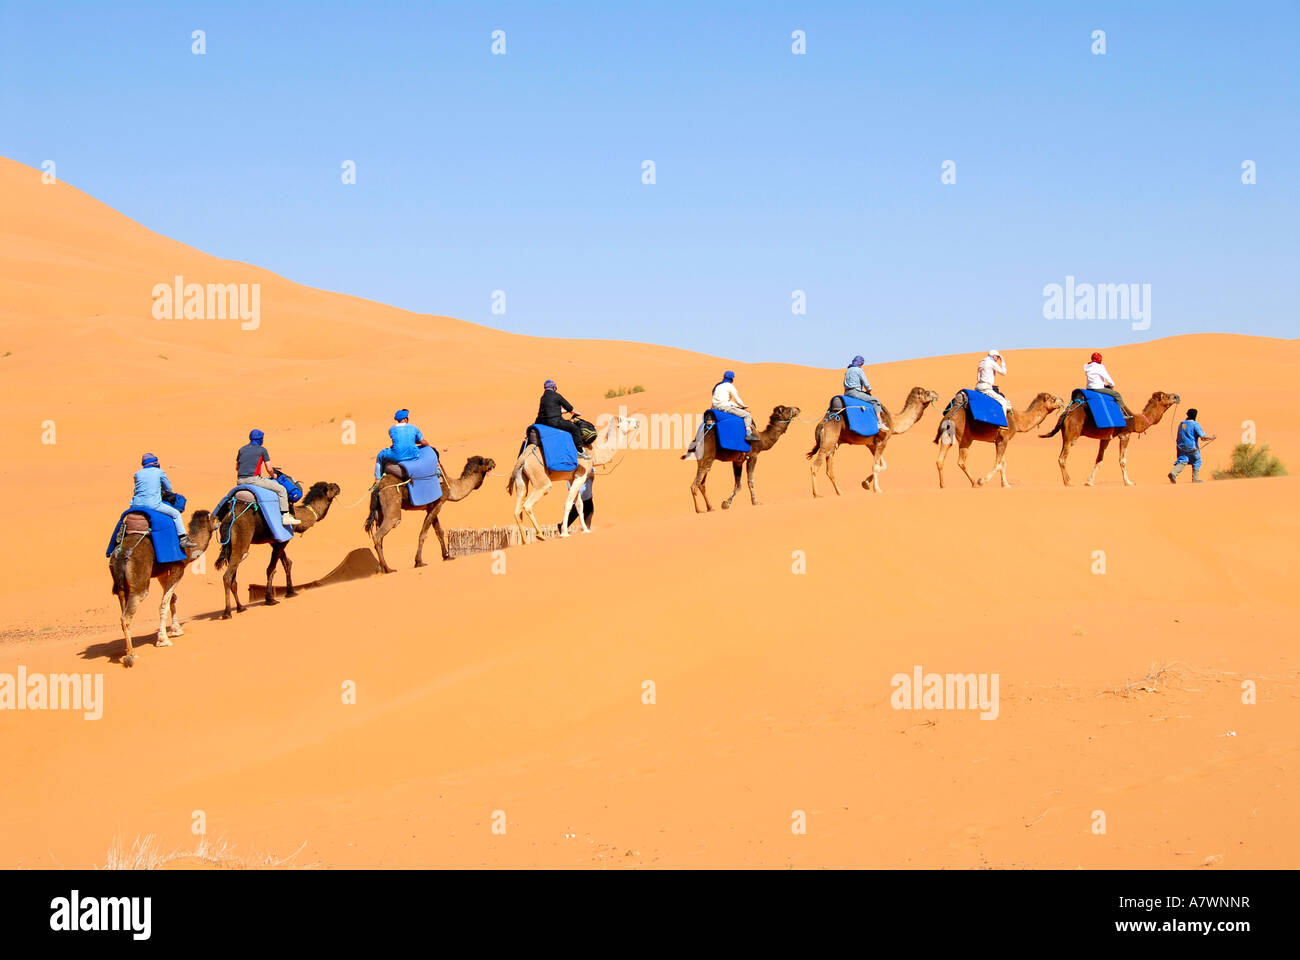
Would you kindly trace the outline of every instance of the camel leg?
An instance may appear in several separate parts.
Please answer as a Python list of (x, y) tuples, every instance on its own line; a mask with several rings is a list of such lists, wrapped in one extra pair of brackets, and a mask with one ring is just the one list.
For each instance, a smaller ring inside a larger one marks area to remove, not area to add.
[(177, 609), (178, 603), (178, 589), (173, 589), (170, 607), (170, 623), (169, 636), (173, 638), (185, 635), (183, 629), (178, 617)]
[(741, 461), (733, 461), (734, 485), (733, 490), (730, 496), (725, 499), (721, 506), (724, 510), (729, 509), (735, 497), (740, 490), (743, 465)]
[(1063, 436), (1061, 453), (1058, 458), (1058, 462), (1062, 475), (1064, 485), (1068, 488), (1071, 484), (1067, 466), (1068, 456), (1075, 440), (1067, 436)]
[(232, 607), (231, 601), (233, 597), (235, 612), (242, 613), (244, 608), (238, 596), (237, 573), (238, 561), (230, 561), (223, 576), (223, 586), (225, 594), (225, 608), (220, 619), (231, 619)]
[[(569, 537), (569, 517), (574, 502), (581, 491), (576, 475), (570, 482), (567, 488), (563, 507), (560, 537)], [(581, 482), (585, 484), (585, 479)]]
[(951, 444), (944, 444), (940, 443), (936, 462), (940, 489), (944, 488), (943, 470), (946, 458), (951, 448)]
[[(426, 565), (422, 558), (422, 553), (424, 542), (431, 527), (433, 527), (437, 518), (435, 512), (432, 509), (426, 510), (425, 515), (418, 538), (417, 548), (414, 565), (417, 569)], [(446, 560), (445, 552), (445, 545), (443, 551)], [(439, 535), (440, 543), (442, 539)]]
[(970, 449), (970, 445), (959, 447), (958, 456), (958, 464), (960, 469), (967, 477), (973, 487), (977, 485), (975, 478), (971, 476), (966, 466), (966, 462)]
[[(372, 542), (383, 573), (393, 573), (394, 571), (387, 563), (383, 548), (384, 538), (400, 523), (402, 511), (400, 501), (397, 505), (395, 510), (390, 510), (381, 492), (379, 496), (379, 511), (377, 519), (372, 525), (371, 530)], [(395, 512), (395, 516), (389, 515)]]
[(825, 458), (821, 450), (819, 449), (811, 464), (811, 477), (812, 493), (815, 499), (819, 496), (817, 488), (817, 475), (819, 471), (825, 463)]
[(834, 448), (827, 454), (826, 461), (826, 474), (837, 496), (842, 495), (839, 489), (833, 473), (833, 459), (838, 448)]
[(752, 456), (746, 459), (746, 477), (751, 499), (752, 506), (758, 506), (759, 502), (756, 497), (754, 478), (754, 473), (756, 469), (757, 460), (757, 456)]
[(524, 531), (523, 522), (525, 518), (523, 510), (523, 505), (526, 495), (526, 486), (522, 481), (516, 482), (516, 498), (514, 510), (514, 515), (517, 528), (520, 534), (521, 542), (524, 542)]
[(271, 546), (272, 551), (269, 565), (266, 572), (267, 578), (265, 603), (268, 605), (275, 605), (279, 603), (274, 597), (273, 577), (275, 569), (279, 561), (279, 553), (281, 548), (279, 543), (272, 543)]
[(172, 645), (167, 633), (166, 624), (168, 612), (171, 606), (176, 585), (174, 582), (164, 588), (159, 613), (159, 624), (155, 646), (164, 647)]
[(135, 658), (133, 652), (130, 628), (141, 598), (131, 592), (128, 586), (126, 593), (119, 597), (121, 608), (121, 622), (125, 645), (125, 652), (123, 663), (126, 668), (134, 665)]
[(441, 525), (439, 516), (435, 515), (433, 525), (433, 529), (438, 539), (443, 560), (448, 561), (454, 559), (447, 546), (443, 529)]
[(1098, 452), (1093, 469), (1085, 483), (1086, 486), (1093, 486), (1098, 472), (1106, 451), (1110, 442), (1110, 438), (1101, 438), (1099, 442)]
[(292, 562), (287, 553), (287, 544), (280, 550), (280, 561), (285, 573), (286, 583), (286, 588), (285, 595), (287, 599), (296, 596), (297, 592), (293, 585), (291, 572), (292, 568)]
[(542, 530), (535, 516), (534, 505), (548, 493), (552, 485), (550, 479), (546, 478), (545, 485), (529, 493), (522, 503), (522, 513), (530, 522), (538, 538), (542, 537)]
[(882, 450), (878, 453), (872, 449), (873, 459), (873, 471), (862, 483), (863, 488), (874, 493), (878, 493), (882, 491), (881, 484), (881, 476), (886, 467)]
[(1126, 465), (1127, 461), (1127, 449), (1129, 441), (1132, 438), (1128, 435), (1124, 435), (1119, 438), (1119, 461), (1124, 484), (1127, 486), (1137, 485), (1132, 481), (1127, 473)]
[[(697, 466), (697, 474), (691, 486), (692, 498), (696, 513), (703, 512), (711, 512), (712, 508), (708, 500), (704, 480), (712, 463), (701, 460)], [(697, 491), (703, 500), (706, 510), (700, 511), (698, 501), (696, 497)]]
[(995, 470), (1000, 472), (1001, 486), (1005, 487), (1009, 486), (1009, 482), (1007, 478), (1006, 457), (1006, 452), (1009, 442), (1009, 437), (1005, 438), (999, 437), (996, 446), (996, 455)]

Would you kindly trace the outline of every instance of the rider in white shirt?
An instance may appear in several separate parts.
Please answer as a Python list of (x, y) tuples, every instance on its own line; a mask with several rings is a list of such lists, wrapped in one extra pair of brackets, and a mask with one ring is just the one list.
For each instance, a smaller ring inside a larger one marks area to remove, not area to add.
[(995, 385), (995, 378), (997, 374), (1007, 375), (1006, 364), (998, 349), (994, 348), (978, 363), (977, 373), (976, 390), (995, 399), (1002, 407), (1005, 413), (1009, 418), (1013, 410), (1012, 404)]
[(1093, 352), (1089, 361), (1083, 368), (1085, 375), (1085, 389), (1108, 395), (1115, 399), (1119, 405), (1123, 414), (1127, 420), (1132, 420), (1135, 415), (1133, 411), (1128, 408), (1122, 397), (1117, 391), (1113, 380), (1103, 363), (1101, 353)]
[[(712, 408), (743, 417), (746, 425), (746, 441), (752, 443), (758, 440), (752, 415), (748, 407), (742, 401), (734, 385), (735, 374), (731, 371), (726, 371), (722, 380), (714, 387), (712, 395)], [(694, 439), (681, 459), (694, 459), (699, 445), (705, 434), (705, 425), (701, 424)]]

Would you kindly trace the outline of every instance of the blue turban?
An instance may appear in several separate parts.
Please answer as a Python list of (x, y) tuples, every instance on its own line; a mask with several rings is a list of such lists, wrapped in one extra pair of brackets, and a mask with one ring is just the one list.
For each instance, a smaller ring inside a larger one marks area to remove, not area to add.
[(403, 409), (395, 411), (394, 418), (397, 422), (409, 418), (409, 410)]
[(142, 458), (141, 463), (142, 467), (155, 466), (159, 464), (159, 461), (157, 457), (151, 453), (145, 453)]
[(249, 440), (256, 444), (260, 444), (265, 436), (262, 431), (258, 429), (252, 429), (249, 434)]
[(856, 355), (853, 359), (851, 363), (852, 366), (861, 366), (865, 363), (864, 357), (860, 355)]
[(555, 381), (547, 379), (544, 384), (544, 390), (553, 390), (557, 389)]
[(726, 371), (723, 376), (724, 382), (730, 382), (734, 381), (735, 377), (735, 373), (732, 371)]

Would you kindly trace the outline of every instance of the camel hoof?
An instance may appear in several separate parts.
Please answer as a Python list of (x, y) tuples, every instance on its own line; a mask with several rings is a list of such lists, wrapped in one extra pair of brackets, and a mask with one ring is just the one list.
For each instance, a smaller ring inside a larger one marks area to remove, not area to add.
[(726, 501), (721, 504), (721, 509), (726, 510), (730, 509), (731, 505), (731, 501)]
[(418, 569), (427, 566), (427, 563), (422, 561), (418, 561), (414, 563), (414, 568)]
[(155, 640), (155, 647), (169, 647), (173, 645), (170, 640), (165, 637), (161, 637)]
[(284, 596), (287, 598), (292, 598), (298, 595), (298, 590), (287, 590)]
[(391, 574), (396, 571), (392, 568), (385, 567), (381, 569), (381, 573), (387, 574)]
[(185, 632), (180, 628), (174, 626), (170, 634), (170, 638), (175, 638), (184, 636)]
[(1128, 486), (1137, 486), (1136, 482), (1132, 481), (1125, 481), (1125, 485)]
[(985, 482), (984, 478), (981, 478), (975, 482), (976, 487), (977, 486), (983, 486)]
[(453, 555), (448, 555), (441, 557), (444, 562), (455, 560), (457, 558)]
[(278, 605), (280, 601), (276, 600), (268, 593), (265, 603), (267, 605)]
[(128, 655), (123, 658), (123, 666), (126, 668), (130, 668), (134, 666), (135, 662), (135, 657), (132, 655)]
[(220, 615), (219, 619), (224, 620), (228, 620), (232, 619), (232, 614), (228, 611)]

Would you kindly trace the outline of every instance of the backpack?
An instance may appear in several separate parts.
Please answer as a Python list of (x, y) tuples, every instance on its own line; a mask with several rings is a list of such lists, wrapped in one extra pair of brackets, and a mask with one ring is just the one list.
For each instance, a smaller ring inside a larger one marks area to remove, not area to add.
[(280, 471), (275, 479), (286, 489), (288, 501), (292, 504), (300, 500), (302, 496), (302, 489), (289, 475), (282, 471)]

